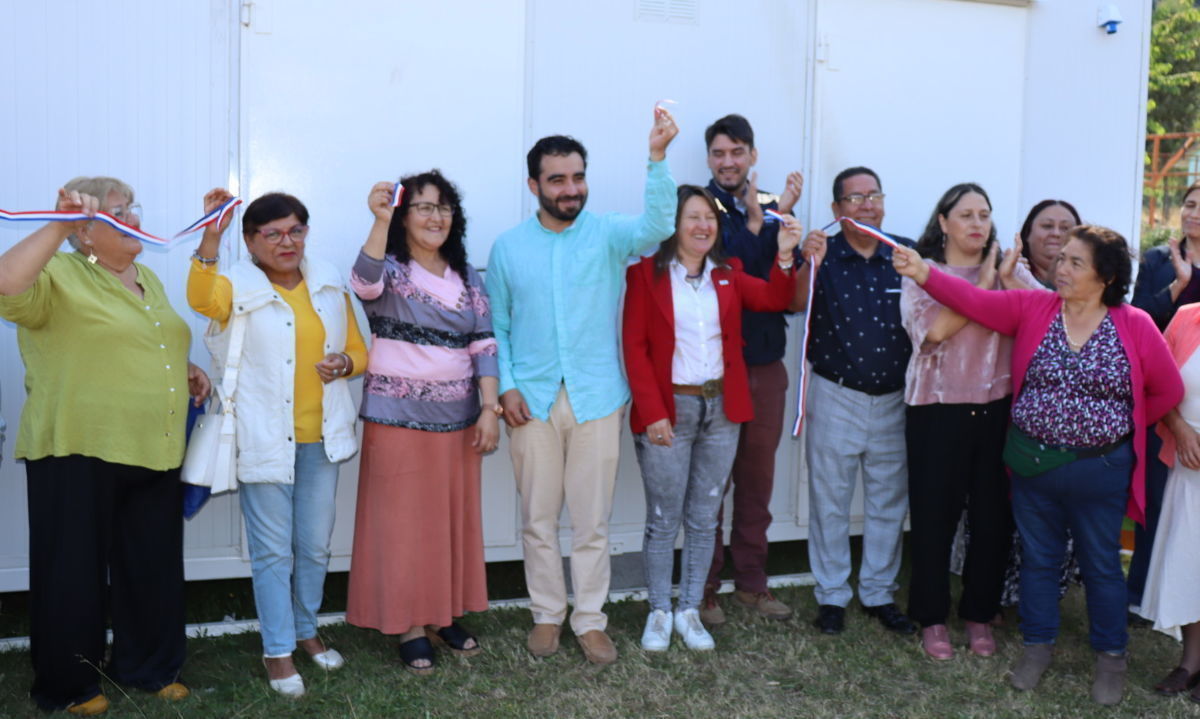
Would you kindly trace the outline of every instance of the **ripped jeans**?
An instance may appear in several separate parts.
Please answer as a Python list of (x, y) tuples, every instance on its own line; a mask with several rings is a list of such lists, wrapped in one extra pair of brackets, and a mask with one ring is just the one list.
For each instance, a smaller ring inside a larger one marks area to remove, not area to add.
[(676, 407), (673, 446), (667, 447), (651, 444), (645, 433), (634, 435), (635, 447), (645, 489), (647, 516), (643, 547), (643, 562), (651, 610), (671, 611), (671, 585), (675, 543), (681, 524), (685, 527), (678, 610), (699, 608), (712, 556), (719, 509), (723, 500), (725, 485), (735, 458), (740, 426), (727, 420), (721, 396), (712, 399), (678, 394), (674, 397)]

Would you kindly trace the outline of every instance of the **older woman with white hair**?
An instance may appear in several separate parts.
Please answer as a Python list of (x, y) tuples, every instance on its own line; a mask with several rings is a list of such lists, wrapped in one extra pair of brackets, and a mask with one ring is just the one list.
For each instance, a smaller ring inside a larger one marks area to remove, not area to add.
[[(26, 463), (30, 539), (31, 651), (34, 673), (31, 695), (41, 708), (83, 715), (101, 714), (109, 705), (100, 688), (101, 669), (110, 680), (178, 701), (190, 693), (178, 678), (185, 656), (180, 465), (183, 458), (188, 393), (201, 402), (210, 389), (207, 376), (187, 361), (191, 331), (169, 303), (163, 285), (150, 269), (134, 262), (143, 247), (137, 239), (102, 221), (49, 222), (0, 256), (0, 316), (17, 324), (27, 391), (14, 455)], [(135, 228), (140, 224), (140, 209), (128, 184), (109, 177), (79, 177), (59, 190), (57, 210), (92, 215), (102, 212)], [(111, 654), (105, 662), (107, 619), (114, 633)], [(58, 251), (68, 238), (75, 251)]]

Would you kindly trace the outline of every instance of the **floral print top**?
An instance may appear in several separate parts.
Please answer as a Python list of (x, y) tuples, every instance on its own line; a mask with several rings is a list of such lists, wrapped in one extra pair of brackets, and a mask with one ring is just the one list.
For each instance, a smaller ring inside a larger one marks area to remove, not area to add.
[(1131, 367), (1111, 317), (1107, 315), (1077, 354), (1069, 347), (1061, 313), (1052, 323), (1030, 362), (1021, 393), (1012, 410), (1013, 423), (1029, 436), (1048, 444), (1070, 447), (1097, 447), (1113, 443), (1134, 430)]

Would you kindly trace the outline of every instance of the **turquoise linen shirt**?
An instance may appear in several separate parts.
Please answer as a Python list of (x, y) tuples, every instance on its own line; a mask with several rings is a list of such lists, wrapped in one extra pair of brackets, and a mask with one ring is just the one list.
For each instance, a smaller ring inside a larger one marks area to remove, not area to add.
[(673, 233), (677, 199), (676, 186), (665, 161), (649, 163), (642, 216), (581, 212), (572, 225), (559, 234), (546, 229), (535, 215), (498, 237), (491, 250), (486, 281), (493, 317), (493, 328), (498, 345), (500, 393), (518, 388), (535, 418), (546, 422), (560, 385), (564, 383), (577, 423), (606, 417), (629, 401), (630, 393), (619, 359), (619, 309), (627, 261), (648, 251)]

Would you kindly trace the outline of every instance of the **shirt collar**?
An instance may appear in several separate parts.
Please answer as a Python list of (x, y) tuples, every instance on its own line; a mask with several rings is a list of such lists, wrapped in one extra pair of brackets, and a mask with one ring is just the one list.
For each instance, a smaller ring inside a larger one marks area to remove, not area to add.
[[(679, 280), (685, 281), (688, 274), (686, 267), (680, 263), (677, 257), (671, 260), (669, 264), (669, 269), (672, 274), (678, 277)], [(701, 270), (702, 283), (711, 283), (711, 274), (713, 266), (709, 259), (705, 258), (704, 264)]]

